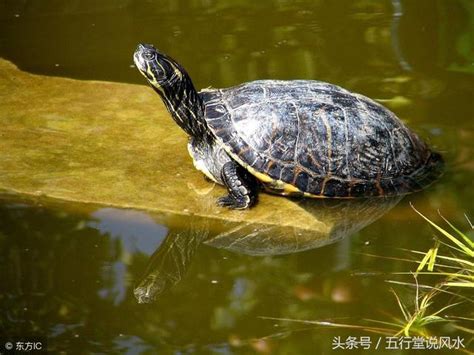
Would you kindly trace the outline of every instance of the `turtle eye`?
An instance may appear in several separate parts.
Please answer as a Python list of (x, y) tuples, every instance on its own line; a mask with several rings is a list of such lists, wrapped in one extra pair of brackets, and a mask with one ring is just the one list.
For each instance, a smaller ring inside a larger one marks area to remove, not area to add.
[(145, 59), (148, 60), (153, 60), (155, 56), (156, 55), (152, 52), (145, 52), (144, 55)]

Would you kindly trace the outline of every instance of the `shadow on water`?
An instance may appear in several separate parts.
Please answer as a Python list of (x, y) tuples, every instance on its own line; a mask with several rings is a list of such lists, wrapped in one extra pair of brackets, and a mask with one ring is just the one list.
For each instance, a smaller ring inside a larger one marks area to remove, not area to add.
[(222, 222), (212, 233), (209, 224), (209, 220), (192, 218), (186, 220), (182, 231), (170, 231), (158, 248), (151, 257), (143, 278), (133, 292), (139, 303), (151, 303), (160, 295), (181, 281), (192, 261), (194, 254), (201, 243), (217, 248), (229, 250), (236, 253), (258, 256), (289, 254), (322, 247), (339, 241), (356, 233), (360, 230), (378, 219), (396, 205), (403, 197), (394, 197), (359, 200), (332, 201), (328, 200), (302, 200), (294, 201), (301, 209), (302, 216), (288, 215), (288, 219), (306, 219), (306, 223), (302, 223), (299, 227), (279, 225), (264, 225), (253, 223), (240, 223)]

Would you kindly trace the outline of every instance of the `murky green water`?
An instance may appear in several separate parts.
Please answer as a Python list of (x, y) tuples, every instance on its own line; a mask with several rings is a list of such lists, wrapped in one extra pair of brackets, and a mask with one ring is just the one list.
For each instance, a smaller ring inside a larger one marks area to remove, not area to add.
[[(77, 78), (144, 83), (132, 63), (131, 55), (138, 42), (149, 42), (178, 59), (187, 68), (197, 87), (222, 87), (257, 79), (316, 79), (334, 83), (382, 101), (446, 157), (447, 169), (442, 179), (426, 191), (409, 196), (368, 227), (336, 243), (296, 253), (254, 256), (250, 254), (277, 254), (271, 237), (239, 248), (217, 240), (191, 218), (182, 218), (172, 225), (159, 224), (159, 218), (141, 212), (90, 206), (85, 207), (27, 201), (7, 195), (0, 204), (0, 334), (7, 336), (45, 335), (51, 350), (71, 352), (136, 353), (250, 353), (315, 354), (332, 353), (334, 337), (371, 336), (372, 350), (380, 335), (356, 330), (267, 319), (280, 318), (359, 324), (363, 318), (391, 321), (403, 317), (390, 290), (391, 286), (410, 306), (415, 294), (412, 287), (387, 283), (387, 279), (414, 282), (412, 277), (390, 273), (415, 270), (416, 264), (397, 259), (417, 258), (402, 249), (426, 250), (433, 245), (433, 232), (409, 206), (409, 201), (439, 223), (435, 209), (467, 231), (464, 213), (473, 217), (474, 142), (474, 6), (472, 0), (418, 1), (228, 1), (140, 1), (136, 0), (82, 1), (0, 1), (0, 56), (11, 60), (22, 69), (36, 73)], [(163, 291), (153, 304), (138, 304), (133, 291), (149, 272), (161, 275), (157, 284)], [(443, 323), (429, 328), (434, 335), (463, 336), (466, 346), (470, 335)], [(467, 302), (450, 313), (473, 318), (472, 303)], [(449, 301), (449, 296), (439, 296), (436, 306), (440, 308)], [(472, 321), (461, 324), (472, 329)], [(360, 347), (347, 353), (361, 353)]]

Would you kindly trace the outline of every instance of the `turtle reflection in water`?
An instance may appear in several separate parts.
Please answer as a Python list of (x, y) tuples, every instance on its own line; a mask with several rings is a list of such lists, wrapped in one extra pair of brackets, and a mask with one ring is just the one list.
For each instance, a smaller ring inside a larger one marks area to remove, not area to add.
[(433, 152), (390, 111), (367, 97), (353, 93), (335, 85), (311, 80), (297, 80), (291, 81), (269, 80), (256, 81), (225, 89), (214, 89), (197, 92), (187, 72), (176, 61), (147, 44), (140, 44), (133, 57), (136, 66), (152, 87), (161, 97), (174, 120), (190, 137), (188, 149), (196, 167), (210, 179), (227, 187), (228, 195), (218, 199), (218, 204), (236, 209), (245, 209), (254, 204), (260, 187), (274, 194), (324, 198), (355, 198), (402, 195), (424, 188), (439, 176), (442, 165), (442, 156)]
[(199, 245), (203, 243), (218, 248), (228, 249), (237, 253), (259, 256), (288, 254), (321, 247), (338, 241), (357, 232), (364, 227), (374, 222), (399, 202), (401, 197), (337, 201), (325, 200), (321, 201), (307, 200), (300, 200), (296, 202), (300, 209), (301, 215), (293, 218), (313, 218), (315, 223), (311, 224), (311, 229), (304, 229), (299, 227), (276, 225), (264, 225), (253, 223), (235, 223), (228, 222), (222, 226), (218, 232), (211, 236), (207, 219), (201, 220), (190, 218), (190, 225), (178, 232), (170, 232), (164, 241), (151, 257), (143, 278), (134, 291), (135, 296), (139, 303), (150, 303), (158, 296), (179, 282), (185, 274)]

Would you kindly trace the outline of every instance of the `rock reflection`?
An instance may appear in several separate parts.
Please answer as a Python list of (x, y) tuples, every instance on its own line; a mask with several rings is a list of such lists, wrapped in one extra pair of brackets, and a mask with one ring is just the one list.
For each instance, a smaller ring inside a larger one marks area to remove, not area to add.
[(330, 200), (297, 200), (293, 201), (301, 211), (297, 214), (287, 215), (288, 221), (283, 221), (279, 224), (239, 223), (227, 221), (217, 225), (208, 219), (188, 218), (179, 232), (170, 231), (165, 240), (151, 257), (144, 275), (142, 279), (134, 290), (135, 297), (139, 303), (149, 303), (154, 301), (158, 296), (178, 283), (185, 274), (190, 265), (196, 251), (201, 243), (243, 254), (258, 256), (289, 254), (321, 247), (338, 241), (356, 233), (382, 216), (398, 203), (402, 197), (338, 201)]

